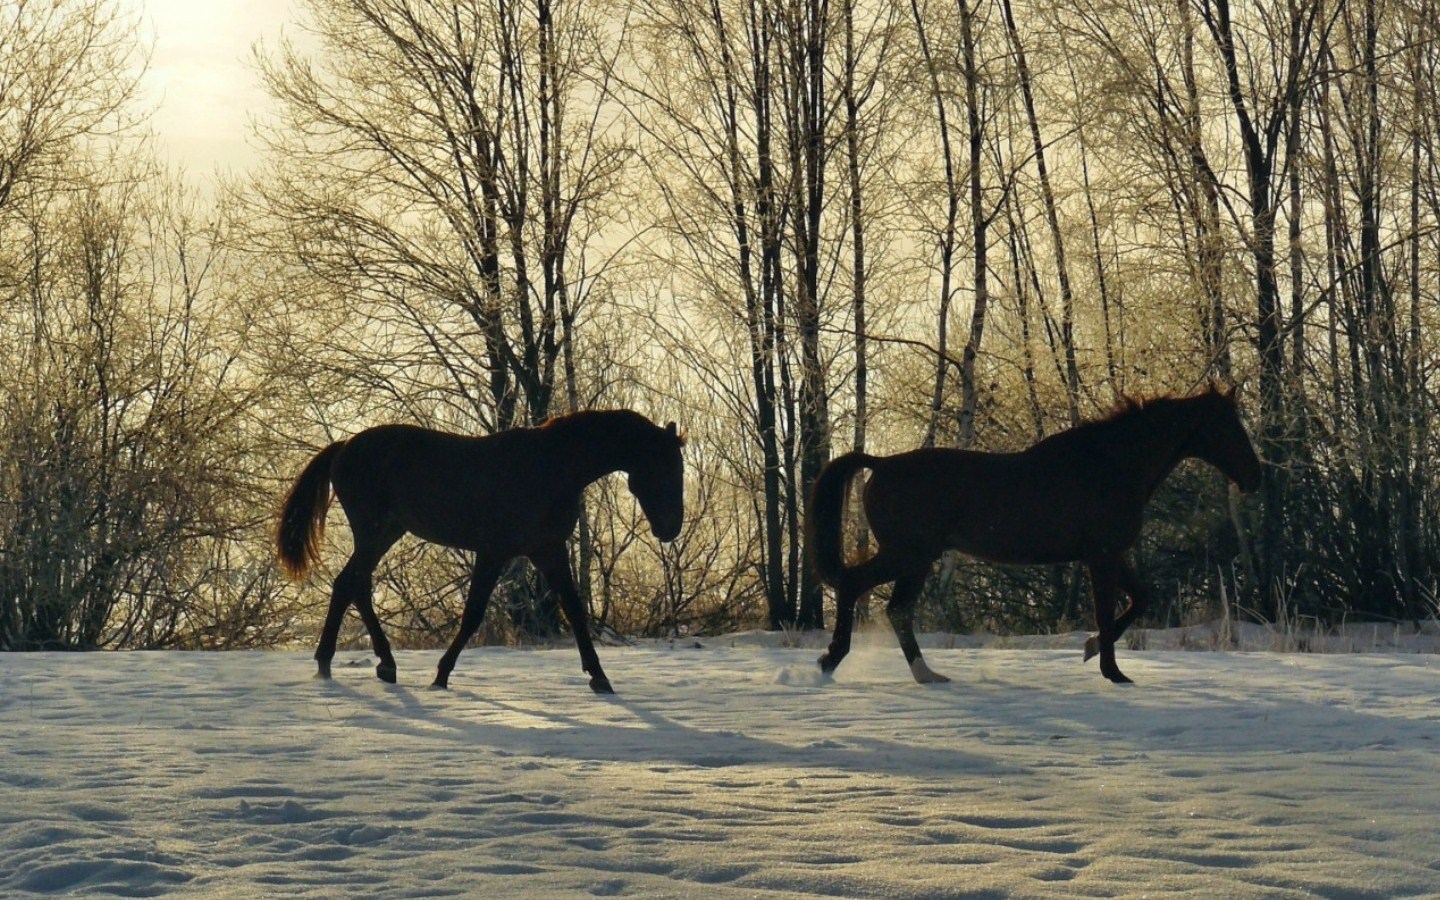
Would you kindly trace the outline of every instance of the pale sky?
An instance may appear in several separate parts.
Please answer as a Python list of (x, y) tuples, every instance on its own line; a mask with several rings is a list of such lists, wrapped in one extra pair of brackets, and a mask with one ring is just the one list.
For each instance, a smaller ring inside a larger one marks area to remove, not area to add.
[(143, 103), (154, 110), (151, 122), (163, 153), (193, 176), (208, 176), (218, 168), (237, 172), (250, 165), (255, 155), (250, 136), (250, 119), (265, 108), (266, 99), (252, 64), (251, 46), (262, 39), (272, 47), (283, 32), (294, 35), (299, 0), (121, 0), (138, 11), (142, 35), (153, 48), (150, 68), (143, 82)]

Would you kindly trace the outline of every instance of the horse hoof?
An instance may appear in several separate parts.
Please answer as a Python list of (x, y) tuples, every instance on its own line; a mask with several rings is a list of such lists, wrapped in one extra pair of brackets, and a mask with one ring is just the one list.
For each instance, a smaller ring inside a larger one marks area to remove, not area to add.
[(397, 672), (395, 663), (382, 663), (376, 666), (376, 674), (379, 679), (388, 683), (393, 684), (397, 683)]
[(614, 694), (615, 692), (608, 679), (603, 676), (595, 676), (590, 681), (590, 687), (592, 691), (598, 694)]
[(314, 676), (315, 679), (320, 680), (330, 680), (332, 676), (329, 664), (320, 664)]
[(430, 687), (433, 690), (444, 690), (448, 689), (448, 676), (437, 675)]
[(824, 675), (832, 675), (838, 666), (838, 662), (832, 662), (830, 655), (827, 653), (818, 658), (817, 663)]
[(1084, 646), (1084, 654), (1083, 661), (1087, 662), (1099, 653), (1099, 644), (1097, 635), (1089, 637)]
[(910, 666), (912, 675), (917, 683), (928, 684), (948, 683), (951, 679), (930, 669), (922, 658), (917, 658)]
[(1112, 673), (1105, 673), (1105, 677), (1115, 684), (1134, 684), (1133, 680), (1126, 676), (1121, 672), (1117, 670)]

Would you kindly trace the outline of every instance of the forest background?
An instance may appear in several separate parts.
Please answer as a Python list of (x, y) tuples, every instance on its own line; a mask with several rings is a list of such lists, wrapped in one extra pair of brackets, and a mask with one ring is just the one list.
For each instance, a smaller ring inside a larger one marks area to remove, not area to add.
[[(591, 407), (631, 407), (687, 430), (687, 528), (673, 545), (656, 545), (619, 479), (593, 486), (573, 549), (577, 579), (601, 631), (629, 636), (825, 626), (825, 597), (804, 563), (800, 535), (808, 487), (827, 458), (855, 447), (882, 454), (930, 445), (1009, 451), (1108, 411), (1121, 396), (1189, 392), (1210, 382), (1236, 386), (1267, 472), (1255, 496), (1230, 497), (1217, 473), (1186, 464), (1157, 493), (1135, 561), (1155, 594), (1150, 626), (1232, 615), (1267, 621), (1417, 620), (1435, 615), (1440, 531), (1434, 433), (1440, 206), (1438, 0), (904, 0), (303, 0), (300, 29), (254, 50), (274, 110), (253, 125), (260, 162), (249, 174), (201, 183), (161, 162), (137, 87), (148, 53), (138, 18), (107, 0), (6, 0), (0, 17), (0, 649), (272, 646), (307, 641), (347, 545), (342, 513), (332, 512), (327, 571), (292, 586), (275, 569), (270, 534), (278, 499), (310, 454), (371, 424), (400, 420), (480, 435)], [(1083, 628), (1090, 608), (1083, 573), (1073, 566), (1008, 569), (945, 558), (919, 611), (927, 628), (1012, 632)], [(377, 572), (377, 602), (390, 633), (412, 647), (450, 639), (468, 566), (462, 553), (406, 541)], [(540, 641), (564, 628), (553, 601), (524, 563), (503, 578), (483, 640)]]

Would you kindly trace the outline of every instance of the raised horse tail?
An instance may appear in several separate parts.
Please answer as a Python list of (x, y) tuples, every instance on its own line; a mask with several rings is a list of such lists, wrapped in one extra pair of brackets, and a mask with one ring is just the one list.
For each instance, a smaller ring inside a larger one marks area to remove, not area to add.
[(814, 485), (806, 515), (806, 541), (812, 565), (823, 581), (832, 586), (837, 584), (845, 568), (841, 544), (848, 486), (855, 473), (862, 468), (873, 468), (879, 458), (856, 451), (841, 456), (829, 462), (821, 472)]
[(291, 579), (301, 579), (319, 559), (325, 520), (330, 503), (330, 476), (333, 459), (346, 442), (340, 441), (331, 444), (319, 452), (307, 465), (295, 481), (282, 503), (275, 535), (279, 560), (282, 568)]

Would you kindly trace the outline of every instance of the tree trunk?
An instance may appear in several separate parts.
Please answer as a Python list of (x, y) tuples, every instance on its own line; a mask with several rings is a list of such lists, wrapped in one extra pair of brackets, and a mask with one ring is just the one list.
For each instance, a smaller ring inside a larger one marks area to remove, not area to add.
[(961, 407), (958, 420), (957, 447), (966, 448), (974, 443), (979, 390), (976, 380), (976, 368), (988, 312), (988, 215), (984, 207), (982, 160), (984, 133), (980, 111), (980, 76), (971, 0), (958, 0), (961, 28), (962, 73), (965, 83), (969, 152), (969, 205), (974, 257), (973, 279), (974, 299), (968, 336), (961, 362)]

